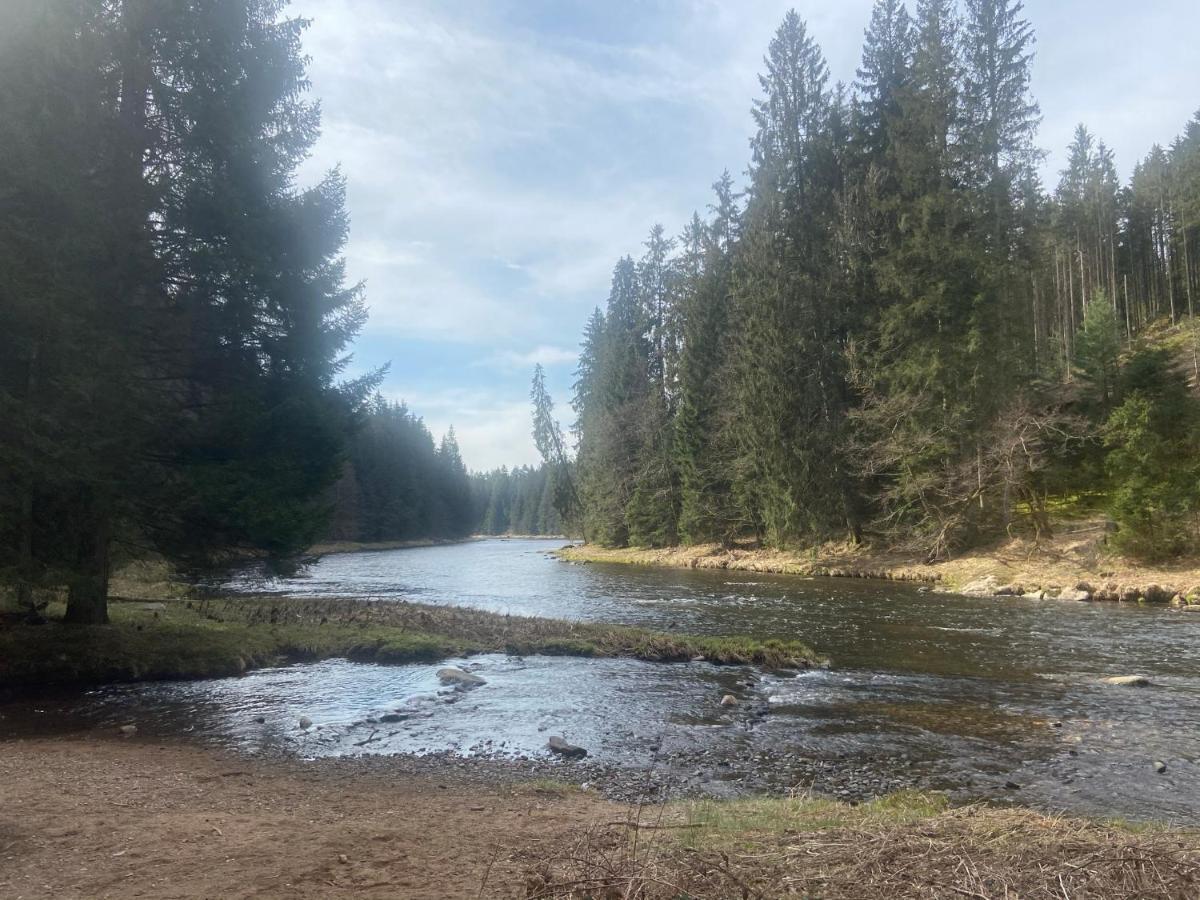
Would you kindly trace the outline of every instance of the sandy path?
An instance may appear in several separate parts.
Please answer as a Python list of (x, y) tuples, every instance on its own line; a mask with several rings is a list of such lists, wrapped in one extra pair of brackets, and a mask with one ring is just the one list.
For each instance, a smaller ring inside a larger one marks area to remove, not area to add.
[(389, 775), (387, 764), (365, 770), (349, 761), (325, 761), (320, 764), (251, 762), (192, 747), (131, 738), (22, 740), (0, 743), (0, 898), (183, 898), (368, 897), (413, 898), (504, 897), (518, 893), (522, 863), (575, 828), (598, 818), (621, 817), (621, 810), (589, 794), (559, 796), (489, 776), (485, 771)]

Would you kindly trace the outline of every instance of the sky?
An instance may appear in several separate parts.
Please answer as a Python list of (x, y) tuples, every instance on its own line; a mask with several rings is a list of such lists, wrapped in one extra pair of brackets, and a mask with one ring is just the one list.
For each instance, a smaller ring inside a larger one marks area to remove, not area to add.
[[(827, 56), (833, 80), (853, 81), (872, 0), (293, 0), (292, 13), (313, 19), (305, 38), (312, 94), (323, 106), (323, 134), (301, 177), (311, 181), (336, 164), (347, 178), (351, 233), (346, 253), (350, 278), (365, 281), (370, 320), (355, 344), (351, 375), (390, 363), (382, 391), (422, 416), (437, 438), (453, 424), (466, 463), (472, 470), (535, 463), (528, 396), (533, 367), (541, 362), (565, 429), (571, 420), (570, 391), (584, 321), (606, 297), (613, 265), (625, 253), (637, 257), (654, 222), (674, 233), (712, 201), (711, 185), (726, 168), (740, 181), (749, 158), (750, 110), (766, 45), (788, 8), (795, 6)], [(1032, 88), (1044, 115), (1038, 143), (1047, 153), (1042, 177), (1053, 186), (1075, 126), (1081, 121), (1113, 148), (1123, 178), (1155, 142), (1169, 144), (1200, 106), (1199, 1), (1183, 0), (1026, 0), (1025, 13), (1038, 34)]]

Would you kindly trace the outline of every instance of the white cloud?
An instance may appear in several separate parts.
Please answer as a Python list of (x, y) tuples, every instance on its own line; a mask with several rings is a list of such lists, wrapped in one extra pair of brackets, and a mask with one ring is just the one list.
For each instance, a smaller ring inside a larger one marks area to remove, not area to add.
[(484, 389), (449, 388), (435, 391), (411, 393), (391, 398), (405, 401), (410, 409), (422, 417), (437, 441), (453, 426), (464, 460), (471, 470), (484, 471), (504, 466), (535, 465), (541, 462), (531, 437), (531, 414), (528, 399), (513, 400), (503, 392)]
[(531, 350), (522, 352), (513, 350), (504, 350), (478, 361), (476, 365), (513, 371), (531, 372), (537, 364), (546, 367), (577, 363), (579, 355), (578, 349), (546, 345), (539, 345)]

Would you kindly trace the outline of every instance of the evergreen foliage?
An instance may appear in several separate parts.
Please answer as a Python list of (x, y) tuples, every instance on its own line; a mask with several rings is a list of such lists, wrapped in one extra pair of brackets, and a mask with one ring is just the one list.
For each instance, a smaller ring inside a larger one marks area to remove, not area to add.
[(365, 320), (360, 289), (345, 283), (341, 252), (347, 232), (344, 182), (335, 171), (307, 189), (296, 184), (296, 170), (317, 139), (319, 112), (306, 98), (301, 19), (285, 18), (280, 0), (239, 0), (203, 4), (125, 0), (105, 4), (17, 0), (0, 8), (0, 172), (6, 194), (0, 229), (0, 290), (6, 326), (0, 330), (0, 414), (5, 476), (0, 495), (0, 575), (29, 603), (38, 588), (67, 586), (69, 622), (105, 622), (108, 576), (114, 551), (137, 554), (152, 548), (181, 563), (198, 562), (237, 547), (285, 555), (305, 547), (326, 528), (326, 492), (339, 476), (347, 433), (372, 379), (342, 384), (343, 351)]
[(1197, 443), (1188, 441), (1200, 378), (1200, 328), (1184, 329), (1173, 343), (1171, 372), (1190, 371), (1191, 386), (1160, 373), (1159, 389), (1132, 387), (1147, 364), (1139, 348), (1153, 343), (1154, 321), (1192, 315), (1200, 282), (1200, 115), (1170, 148), (1155, 147), (1122, 188), (1111, 151), (1080, 125), (1056, 191), (1048, 196), (1037, 179), (1039, 109), (1029, 90), (1035, 36), (1019, 0), (876, 0), (853, 92), (831, 85), (822, 53), (801, 17), (789, 11), (768, 47), (752, 112), (756, 128), (744, 196), (725, 175), (707, 221), (696, 214), (673, 246), (656, 225), (640, 263), (618, 262), (607, 306), (588, 322), (575, 390), (582, 531), (589, 540), (615, 545), (752, 539), (779, 547), (870, 535), (936, 558), (1012, 528), (1022, 516), (1036, 535), (1048, 531), (1047, 498), (1054, 493), (1109, 489), (1123, 545), (1142, 554), (1181, 552), (1191, 539)]

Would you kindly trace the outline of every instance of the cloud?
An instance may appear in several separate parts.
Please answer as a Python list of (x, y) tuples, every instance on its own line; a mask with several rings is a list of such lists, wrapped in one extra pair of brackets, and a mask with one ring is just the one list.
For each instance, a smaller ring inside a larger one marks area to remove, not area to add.
[(453, 427), (463, 458), (473, 471), (485, 471), (502, 466), (537, 465), (541, 461), (531, 438), (531, 413), (527, 396), (515, 401), (506, 392), (479, 388), (447, 388), (424, 392), (410, 392), (402, 396), (392, 394), (391, 399), (404, 401), (412, 411), (421, 416), (436, 440)]
[(537, 364), (546, 367), (577, 363), (579, 356), (579, 349), (545, 345), (539, 345), (531, 350), (523, 352), (512, 350), (501, 351), (477, 362), (476, 365), (530, 373)]

